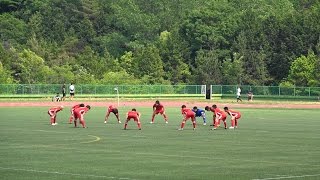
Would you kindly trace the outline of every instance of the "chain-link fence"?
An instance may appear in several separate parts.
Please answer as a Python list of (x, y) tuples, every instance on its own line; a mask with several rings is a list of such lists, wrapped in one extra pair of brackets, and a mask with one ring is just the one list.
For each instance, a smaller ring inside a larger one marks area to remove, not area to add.
[[(320, 95), (320, 87), (291, 87), (271, 86), (253, 86), (244, 85), (240, 86), (241, 90), (241, 94), (247, 94), (250, 90), (254, 95), (269, 96), (298, 96), (315, 97), (319, 97)], [(239, 86), (233, 85), (213, 85), (211, 86), (212, 94), (230, 95), (232, 95), (236, 96), (237, 88)]]

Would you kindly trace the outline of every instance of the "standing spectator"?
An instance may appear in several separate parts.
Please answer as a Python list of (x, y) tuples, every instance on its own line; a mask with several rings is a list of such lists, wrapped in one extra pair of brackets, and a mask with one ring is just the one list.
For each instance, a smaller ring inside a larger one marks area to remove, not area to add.
[(253, 100), (253, 95), (252, 91), (249, 91), (247, 95), (248, 97), (248, 101), (252, 102)]
[(240, 86), (238, 86), (236, 96), (237, 94), (237, 102), (241, 101), (242, 103), (241, 94), (241, 90)]
[(69, 85), (70, 95), (70, 100), (73, 100), (75, 93), (75, 87), (72, 82), (70, 86)]
[(66, 87), (65, 83), (64, 83), (61, 88), (62, 96), (62, 101), (64, 101), (66, 97)]

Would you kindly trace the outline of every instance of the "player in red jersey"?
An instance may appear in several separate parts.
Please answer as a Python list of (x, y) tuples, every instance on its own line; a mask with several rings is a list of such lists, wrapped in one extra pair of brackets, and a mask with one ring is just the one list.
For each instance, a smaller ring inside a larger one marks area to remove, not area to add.
[(225, 129), (227, 129), (226, 118), (227, 116), (225, 112), (220, 109), (215, 105), (212, 105), (212, 109), (214, 110), (215, 117), (214, 128), (211, 129), (213, 130), (217, 129), (218, 125), (220, 121), (223, 121)]
[(168, 123), (168, 119), (166, 113), (165, 115), (165, 110), (163, 105), (158, 101), (160, 100), (157, 100), (153, 106), (153, 110), (152, 119), (150, 123), (153, 124), (154, 122), (155, 115), (159, 114), (159, 112), (162, 116), (163, 115), (166, 125)]
[(52, 125), (56, 125), (59, 123), (56, 123), (56, 117), (58, 112), (63, 110), (64, 107), (63, 106), (59, 106), (57, 107), (53, 107), (48, 110), (48, 113), (50, 117), (50, 124)]
[(194, 131), (196, 127), (196, 123), (195, 114), (191, 109), (185, 107), (187, 106), (183, 105), (181, 107), (181, 112), (183, 116), (183, 120), (179, 129), (177, 130), (183, 130), (185, 124), (188, 119), (191, 119), (193, 125), (193, 129)]
[(90, 105), (86, 105), (85, 107), (80, 107), (75, 109), (74, 112), (74, 124), (76, 128), (77, 126), (77, 119), (79, 119), (80, 123), (81, 124), (83, 128), (87, 128), (86, 123), (85, 125), (84, 115), (91, 109)]
[(224, 107), (224, 111), (228, 113), (231, 117), (231, 127), (228, 128), (231, 129), (237, 128), (238, 122), (238, 121), (241, 117), (241, 113), (237, 111), (232, 110), (227, 107)]
[(105, 118), (104, 124), (105, 123), (107, 123), (107, 121), (111, 112), (115, 115), (118, 121), (118, 123), (121, 123), (119, 116), (119, 112), (117, 108), (116, 108), (111, 105), (108, 107), (108, 108)]
[(72, 122), (74, 118), (74, 110), (80, 107), (85, 107), (85, 105), (81, 103), (81, 104), (74, 105), (71, 109), (71, 111), (70, 109), (71, 115), (69, 119), (69, 124), (72, 124)]
[[(205, 109), (206, 111), (210, 111), (213, 112), (213, 116), (212, 121), (213, 121), (212, 125), (209, 126), (214, 126), (216, 117), (215, 111), (213, 107), (206, 106)], [(217, 125), (219, 128), (220, 126), (220, 120)]]
[(141, 130), (141, 125), (140, 120), (141, 114), (138, 112), (137, 111), (134, 107), (131, 111), (127, 112), (127, 118), (124, 126), (124, 130), (128, 129), (127, 128), (128, 122), (132, 119), (137, 122), (137, 127), (138, 125), (139, 130)]

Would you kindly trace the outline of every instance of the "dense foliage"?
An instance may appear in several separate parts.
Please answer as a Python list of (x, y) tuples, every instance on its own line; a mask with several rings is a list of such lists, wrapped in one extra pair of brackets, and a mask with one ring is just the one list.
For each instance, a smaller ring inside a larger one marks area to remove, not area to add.
[(259, 0), (255, 1), (247, 0), (159, 0), (155, 1), (143, 0), (1, 0), (0, 5), (0, 83), (59, 83), (63, 82), (117, 84), (231, 84), (320, 86), (320, 0)]

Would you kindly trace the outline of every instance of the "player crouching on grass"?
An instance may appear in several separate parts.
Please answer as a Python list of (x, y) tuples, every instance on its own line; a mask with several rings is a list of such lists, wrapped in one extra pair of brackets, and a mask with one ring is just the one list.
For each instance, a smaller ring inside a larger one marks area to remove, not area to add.
[(63, 110), (64, 107), (63, 106), (59, 106), (57, 107), (53, 107), (49, 109), (48, 113), (50, 117), (50, 124), (52, 125), (56, 125), (59, 123), (56, 123), (56, 117), (58, 112)]
[(131, 111), (127, 112), (127, 118), (124, 126), (124, 130), (128, 129), (127, 128), (128, 122), (132, 119), (137, 122), (137, 127), (138, 125), (139, 130), (141, 130), (141, 125), (140, 120), (141, 114), (138, 112), (137, 111), (134, 107)]
[(87, 128), (84, 118), (84, 115), (91, 109), (90, 105), (86, 105), (85, 107), (80, 107), (74, 110), (74, 125), (76, 126), (74, 126), (76, 129), (77, 125), (77, 119), (79, 119), (80, 123), (81, 124), (83, 128)]
[(162, 116), (163, 114), (164, 119), (166, 124), (168, 124), (168, 119), (166, 113), (165, 115), (165, 110), (163, 105), (158, 101), (160, 100), (156, 100), (154, 105), (153, 106), (153, 110), (152, 119), (150, 123), (153, 124), (154, 122), (155, 115), (159, 114), (159, 112)]
[(119, 112), (117, 108), (116, 108), (111, 105), (108, 107), (108, 108), (105, 118), (104, 124), (105, 123), (106, 125), (109, 116), (111, 112), (115, 115), (118, 121), (118, 123), (121, 123), (119, 116)]
[(194, 106), (192, 110), (194, 113), (195, 111), (195, 116), (198, 117), (202, 117), (203, 119), (203, 125), (206, 125), (206, 120), (205, 111), (202, 109), (197, 108), (197, 106)]
[(231, 127), (228, 128), (231, 129), (237, 128), (238, 122), (238, 121), (241, 117), (241, 113), (237, 111), (232, 110), (227, 107), (224, 107), (224, 111), (228, 113), (231, 117)]
[(177, 130), (183, 130), (184, 127), (187, 120), (191, 118), (191, 120), (193, 125), (193, 129), (194, 131), (196, 127), (195, 114), (191, 109), (186, 108), (185, 104), (184, 106), (183, 104), (181, 107), (181, 112), (183, 116), (183, 120), (179, 129)]
[[(206, 106), (205, 109), (206, 111), (210, 111), (214, 113), (213, 114), (212, 121), (213, 121), (212, 125), (209, 126), (214, 126), (215, 122), (216, 114), (215, 116), (215, 111), (213, 107)], [(218, 122), (217, 126), (220, 127), (220, 122)]]
[(81, 104), (74, 105), (71, 109), (70, 113), (71, 111), (71, 115), (69, 119), (69, 124), (72, 124), (72, 122), (75, 118), (74, 117), (74, 110), (80, 107), (85, 107), (85, 105), (81, 103)]
[(214, 124), (214, 128), (210, 129), (212, 130), (216, 130), (218, 127), (219, 122), (222, 121), (223, 121), (224, 125), (224, 128), (227, 129), (226, 118), (227, 116), (225, 112), (220, 109), (215, 105), (212, 105), (212, 109), (214, 110), (215, 118)]

